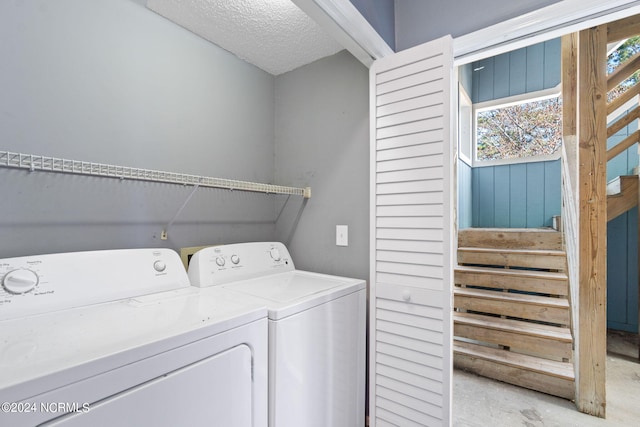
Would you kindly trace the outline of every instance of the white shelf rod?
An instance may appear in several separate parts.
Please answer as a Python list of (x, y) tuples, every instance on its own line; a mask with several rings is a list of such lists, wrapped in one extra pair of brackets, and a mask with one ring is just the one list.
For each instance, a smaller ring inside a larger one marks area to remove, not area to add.
[(0, 151), (0, 167), (27, 169), (31, 171), (43, 171), (126, 179), (199, 186), (273, 194), (282, 194), (303, 196), (305, 198), (311, 198), (311, 187), (302, 188), (282, 186), (193, 175), (104, 164), (11, 152), (5, 151)]

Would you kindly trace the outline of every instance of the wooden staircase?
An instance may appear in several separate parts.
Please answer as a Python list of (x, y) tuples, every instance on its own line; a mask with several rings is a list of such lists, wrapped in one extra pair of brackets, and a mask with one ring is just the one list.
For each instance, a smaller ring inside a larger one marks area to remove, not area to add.
[(628, 176), (620, 176), (611, 181), (607, 185), (607, 220), (610, 221), (638, 205), (638, 201), (640, 194), (638, 182), (638, 175), (630, 175)]
[(573, 400), (575, 392), (572, 356), (573, 339), (569, 326), (571, 317), (568, 296), (568, 279), (566, 273), (566, 257), (562, 247), (561, 233), (552, 230), (526, 229), (466, 229), (459, 232), (458, 266), (455, 271), (454, 306), (454, 366), (487, 377)]

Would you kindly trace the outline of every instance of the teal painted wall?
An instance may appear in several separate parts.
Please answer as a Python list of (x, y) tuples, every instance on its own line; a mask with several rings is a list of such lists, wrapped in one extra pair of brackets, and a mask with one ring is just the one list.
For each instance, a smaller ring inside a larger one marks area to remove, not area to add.
[(469, 228), (472, 227), (472, 173), (473, 169), (466, 163), (460, 160), (458, 163), (458, 225), (459, 229)]
[[(473, 227), (502, 227), (513, 228), (522, 227), (531, 228), (552, 226), (552, 216), (560, 215), (561, 207), (561, 169), (560, 160), (480, 167), (473, 168), (471, 175), (472, 196), (471, 201), (472, 214), (471, 223)], [(472, 63), (472, 77), (471, 97), (474, 103), (488, 101), (556, 87), (560, 82), (560, 39), (555, 39)], [(461, 76), (465, 76), (466, 70), (462, 70)]]
[[(633, 332), (638, 332), (638, 249), (637, 245), (638, 227), (638, 209), (635, 208), (608, 223), (607, 232), (607, 324), (608, 328)], [(632, 174), (634, 169), (638, 164), (638, 146), (636, 144), (607, 163), (607, 179), (611, 180), (620, 175)], [(632, 123), (608, 139), (608, 148), (615, 145), (637, 129), (637, 123)]]
[(559, 160), (515, 164), (476, 168), (472, 170), (472, 227), (528, 228), (547, 227), (552, 226), (552, 217), (561, 213), (561, 165)]
[(477, 103), (541, 90), (555, 87), (561, 83), (561, 61), (560, 38), (548, 41), (489, 58), (472, 63), (473, 76), (472, 90), (470, 94), (473, 102)]

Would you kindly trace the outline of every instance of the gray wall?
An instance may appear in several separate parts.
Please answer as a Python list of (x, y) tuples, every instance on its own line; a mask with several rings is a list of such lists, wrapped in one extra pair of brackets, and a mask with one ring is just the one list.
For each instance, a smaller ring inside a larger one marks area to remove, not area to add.
[(395, 49), (395, 0), (350, 0), (351, 2), (392, 49)]
[(431, 0), (397, 0), (395, 12), (396, 21), (396, 51), (403, 50), (440, 37), (449, 34), (456, 37), (481, 29), (557, 2), (560, 0), (524, 0), (514, 1), (492, 0), (459, 0), (453, 1)]
[[(0, 1), (0, 141), (0, 150), (236, 179), (273, 183), (274, 133), (274, 78), (146, 9), (143, 0), (113, 0), (107, 1), (61, 0), (55, 1)], [(275, 207), (280, 197), (201, 189), (170, 231), (168, 241), (159, 241), (160, 231), (177, 211), (191, 190), (180, 186), (0, 169), (0, 257), (52, 252), (125, 247), (160, 246), (176, 247), (249, 240), (269, 240), (275, 237)]]
[[(369, 243), (369, 125), (368, 70), (348, 53), (344, 51), (337, 54), (276, 77), (276, 155), (275, 180), (297, 186), (311, 186), (313, 194), (307, 203), (291, 202), (283, 212), (277, 225), (277, 237), (289, 245), (298, 268), (366, 279), (368, 275)], [(335, 246), (335, 225), (349, 225), (349, 247)], [(292, 227), (298, 217), (296, 229)]]

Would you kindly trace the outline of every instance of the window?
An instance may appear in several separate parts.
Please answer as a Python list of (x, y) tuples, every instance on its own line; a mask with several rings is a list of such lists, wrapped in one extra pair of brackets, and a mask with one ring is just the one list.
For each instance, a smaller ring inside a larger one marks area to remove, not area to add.
[(561, 99), (555, 88), (552, 94), (541, 92), (479, 104), (475, 105), (475, 127), (476, 161), (480, 162), (489, 161), (512, 160), (551, 155), (557, 152), (561, 146), (562, 140), (562, 131), (561, 122), (562, 112)]

